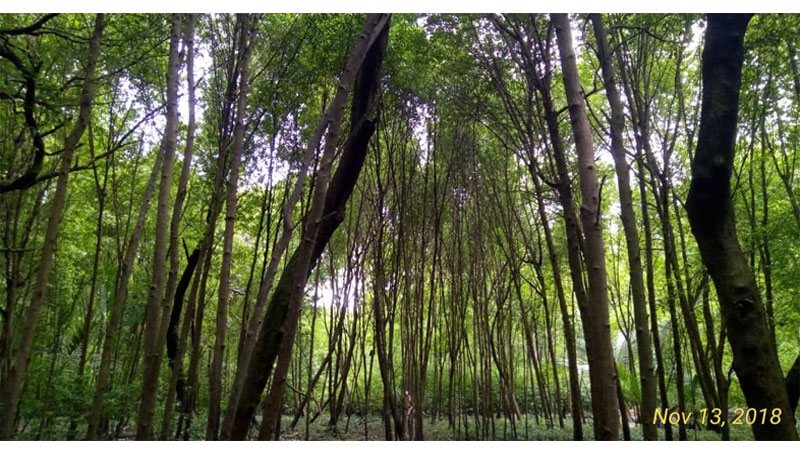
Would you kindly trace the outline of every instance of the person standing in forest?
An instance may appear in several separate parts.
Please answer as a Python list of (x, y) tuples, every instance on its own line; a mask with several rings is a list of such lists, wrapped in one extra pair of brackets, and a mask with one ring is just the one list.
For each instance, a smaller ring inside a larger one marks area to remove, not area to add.
[(403, 439), (407, 441), (410, 439), (409, 425), (414, 409), (413, 402), (410, 394), (408, 390), (405, 390), (403, 398), (403, 427), (404, 435)]

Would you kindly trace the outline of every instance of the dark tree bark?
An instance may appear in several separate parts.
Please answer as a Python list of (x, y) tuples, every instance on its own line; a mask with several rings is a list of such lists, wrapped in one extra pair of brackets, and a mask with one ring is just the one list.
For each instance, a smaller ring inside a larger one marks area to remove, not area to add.
[(352, 54), (345, 71), (347, 78), (343, 78), (331, 104), (325, 111), (321, 120), (308, 143), (295, 184), (282, 206), (282, 214), (283, 230), (279, 238), (273, 245), (269, 262), (262, 276), (252, 313), (240, 346), (237, 359), (237, 369), (222, 426), (220, 439), (225, 440), (229, 439), (238, 405), (244, 386), (246, 375), (264, 317), (264, 310), (277, 273), (279, 264), (291, 241), (295, 226), (292, 220), (292, 211), (300, 199), (312, 160), (322, 141), (323, 134), (332, 122), (335, 115), (343, 110), (355, 72), (359, 69), (355, 62), (360, 63), (367, 48), (362, 48), (358, 55)]
[(786, 375), (785, 383), (789, 400), (789, 407), (791, 411), (796, 411), (798, 404), (798, 400), (800, 400), (800, 355), (795, 359), (794, 363)]
[[(331, 105), (330, 121), (325, 150), (315, 189), (317, 196), (321, 193), (326, 196), (316, 203), (318, 208), (315, 215), (313, 200), (301, 245), (289, 260), (276, 287), (261, 327), (249, 365), (238, 369), (247, 372), (233, 421), (230, 438), (234, 440), (242, 440), (246, 438), (257, 404), (271, 373), (283, 339), (292, 339), (297, 325), (302, 294), (308, 274), (314, 267), (330, 237), (344, 218), (344, 208), (357, 180), (366, 155), (367, 145), (374, 131), (375, 125), (374, 120), (369, 118), (377, 90), (381, 65), (388, 35), (388, 17), (381, 15), (369, 15), (340, 82), (337, 97)], [(360, 81), (359, 94), (354, 96), (351, 114), (351, 133), (336, 171), (328, 187), (324, 182), (326, 178), (324, 171), (331, 164), (347, 93), (358, 72)], [(273, 388), (284, 383), (276, 378), (273, 382)], [(361, 65), (369, 58), (370, 63)]]
[(177, 355), (178, 339), (178, 328), (183, 308), (184, 297), (191, 281), (200, 256), (200, 249), (196, 248), (188, 257), (186, 266), (176, 287), (173, 301), (174, 303), (171, 313), (166, 338), (167, 358), (171, 365), (174, 361)]
[[(20, 175), (10, 181), (0, 181), (0, 195), (13, 191), (27, 189), (35, 184), (43, 167), (46, 151), (44, 139), (45, 135), (40, 130), (36, 113), (37, 97), (37, 85), (38, 77), (41, 71), (41, 64), (26, 65), (14, 49), (5, 38), (0, 44), (0, 57), (12, 63), (15, 67), (24, 81), (25, 89), (23, 104), (23, 113), (26, 127), (30, 133), (33, 146), (33, 156), (29, 167)], [(58, 14), (48, 14), (41, 19), (28, 26), (12, 30), (0, 30), (0, 35), (31, 35)]]
[[(353, 104), (351, 112), (350, 134), (354, 138), (348, 141), (338, 169), (327, 192), (332, 198), (326, 195), (323, 213), (307, 272), (310, 274), (333, 233), (344, 218), (344, 208), (365, 160), (368, 143), (375, 129), (375, 122), (369, 118), (376, 104), (380, 75), (380, 70), (388, 41), (388, 23), (379, 33), (375, 43), (368, 50), (353, 85)], [(296, 331), (301, 303), (293, 301), (286, 318), (286, 332), (280, 344), (278, 364), (274, 372), (271, 387), (266, 399), (264, 416), (258, 438), (262, 440), (278, 438), (282, 398)], [(331, 425), (335, 425), (337, 413), (335, 391), (331, 391)], [(346, 382), (346, 369), (342, 369), (342, 379)], [(280, 279), (282, 283), (288, 267)], [(332, 215), (334, 220), (323, 219)]]
[[(184, 316), (184, 324), (181, 328), (181, 333), (179, 337), (178, 330), (179, 324), (183, 310), (184, 298), (189, 285), (197, 277), (193, 277), (200, 257), (201, 250), (198, 246), (187, 259), (187, 264), (181, 277), (177, 284), (173, 300), (173, 306), (166, 334), (166, 344), (168, 363), (171, 371), (162, 421), (162, 425), (159, 440), (167, 440), (175, 401), (180, 388), (181, 394), (179, 400), (183, 401), (183, 385), (179, 386), (183, 359), (190, 320), (185, 320), (191, 317), (194, 312), (194, 303), (188, 307)], [(190, 302), (195, 300), (191, 298)]]
[(739, 95), (744, 54), (744, 37), (751, 15), (721, 14), (709, 14), (702, 62), (703, 91), (701, 116), (697, 147), (693, 163), (691, 183), (686, 205), (692, 231), (698, 243), (702, 259), (715, 285), (733, 353), (733, 366), (749, 407), (755, 408), (782, 409), (781, 420), (777, 425), (755, 423), (752, 429), (757, 440), (797, 440), (795, 422), (777, 356), (772, 346), (766, 316), (752, 271), (741, 249), (737, 236), (730, 183), (735, 150)]

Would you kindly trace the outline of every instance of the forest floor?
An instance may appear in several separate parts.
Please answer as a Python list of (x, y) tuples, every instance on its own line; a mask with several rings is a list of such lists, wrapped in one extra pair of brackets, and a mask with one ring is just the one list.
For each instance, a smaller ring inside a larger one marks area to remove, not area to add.
[[(308, 438), (312, 440), (384, 440), (384, 431), (382, 419), (379, 415), (369, 415), (366, 428), (361, 415), (343, 416), (335, 429), (328, 426), (326, 418), (321, 416), (309, 425)], [(490, 421), (487, 427), (488, 436), (477, 436), (473, 417), (470, 417), (469, 434), (465, 433), (463, 425), (456, 429), (449, 427), (447, 418), (434, 419), (426, 418), (423, 426), (425, 439), (433, 441), (465, 440), (514, 440), (510, 422), (497, 417), (494, 421), (494, 434)], [(523, 418), (516, 423), (517, 440), (543, 440), (550, 441), (563, 440), (568, 441), (572, 440), (572, 424), (565, 422), (564, 427), (550, 426), (541, 418), (537, 421), (533, 414)], [(288, 428), (293, 417), (285, 415), (282, 419), (281, 440), (305, 440), (305, 423), (302, 418), (293, 430)], [(720, 440), (720, 435), (713, 431), (704, 429), (687, 429), (688, 440), (709, 441)], [(731, 431), (731, 440), (754, 440), (750, 427), (735, 427)], [(631, 440), (642, 440), (641, 427), (631, 424)], [(584, 439), (592, 440), (592, 423), (587, 421), (584, 425)], [(659, 439), (664, 441), (664, 429), (659, 429)], [(677, 428), (673, 426), (673, 434), (677, 439)]]
[[(541, 417), (537, 418), (533, 415), (525, 415), (516, 424), (516, 437), (514, 434), (510, 422), (501, 418), (494, 418), (494, 428), (491, 419), (487, 418), (484, 426), (477, 435), (474, 416), (469, 417), (467, 433), (462, 420), (457, 428), (450, 428), (446, 417), (435, 419), (426, 416), (423, 426), (425, 440), (432, 441), (475, 440), (497, 440), (572, 441), (572, 423), (565, 419), (564, 427), (548, 425)], [(384, 427), (382, 417), (377, 414), (369, 414), (366, 425), (361, 415), (342, 416), (337, 427), (328, 426), (328, 415), (321, 415), (309, 424), (308, 441), (384, 441)], [(15, 438), (25, 440), (66, 440), (68, 425), (67, 420), (60, 420), (57, 425), (49, 427), (49, 431), (40, 435), (36, 429), (27, 427)], [(293, 430), (289, 427), (294, 416), (284, 415), (281, 420), (281, 440), (290, 441), (306, 440), (305, 419), (301, 418)], [(706, 441), (721, 441), (721, 436), (712, 430), (692, 428), (687, 430), (687, 440)], [(202, 415), (196, 418), (189, 431), (189, 440), (203, 440), (205, 436), (205, 419)], [(753, 440), (752, 432), (748, 426), (738, 426), (731, 429), (731, 440), (740, 441)], [(115, 440), (133, 440), (135, 431), (129, 422)], [(642, 440), (642, 431), (640, 426), (630, 424), (631, 440)], [(583, 426), (584, 440), (592, 440), (592, 421), (586, 421)], [(254, 426), (251, 432), (251, 439), (255, 439), (258, 427)], [(659, 440), (664, 440), (664, 429), (659, 428)], [(85, 429), (79, 429), (76, 436), (85, 436)], [(677, 428), (673, 426), (673, 435), (677, 440)]]
[[(494, 418), (494, 432), (492, 432), (491, 420), (487, 419), (486, 427), (477, 436), (473, 415), (469, 419), (469, 433), (465, 432), (462, 420), (457, 429), (449, 426), (446, 417), (437, 419), (426, 417), (423, 426), (425, 440), (430, 441), (493, 440), (572, 441), (572, 422), (564, 421), (564, 427), (550, 426), (540, 417), (538, 421), (534, 415), (527, 415), (517, 422), (515, 438), (510, 422), (501, 418)], [(356, 414), (341, 417), (337, 428), (328, 426), (328, 415), (322, 415), (308, 425), (308, 441), (384, 441), (383, 419), (377, 414), (372, 414), (367, 417), (366, 429), (362, 416)], [(294, 416), (286, 415), (281, 418), (281, 441), (300, 441), (306, 439), (305, 419), (301, 418), (293, 430), (289, 428)], [(31, 440), (66, 440), (68, 424), (64, 421), (55, 427), (50, 427), (50, 433), (38, 434), (34, 428), (18, 435), (16, 439)], [(687, 429), (687, 438), (691, 441), (718, 441), (722, 437), (713, 431), (704, 429)], [(189, 432), (189, 439), (193, 441), (205, 438), (205, 417), (197, 417)], [(753, 440), (753, 435), (748, 426), (739, 426), (731, 429), (731, 440), (738, 441)], [(135, 431), (127, 425), (115, 440), (133, 440)], [(635, 441), (642, 440), (642, 427), (631, 424), (631, 439)], [(584, 440), (592, 440), (592, 422), (588, 421), (583, 424)], [(251, 439), (255, 439), (259, 427), (255, 426), (251, 432)], [(664, 428), (658, 428), (659, 440), (664, 440)], [(678, 429), (673, 427), (673, 436), (677, 439)], [(78, 436), (85, 436), (85, 430), (78, 430)]]

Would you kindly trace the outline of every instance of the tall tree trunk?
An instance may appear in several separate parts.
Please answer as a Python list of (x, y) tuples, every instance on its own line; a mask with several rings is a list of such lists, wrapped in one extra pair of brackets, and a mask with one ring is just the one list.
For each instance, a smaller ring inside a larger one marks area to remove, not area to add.
[(586, 112), (572, 42), (572, 37), (567, 14), (551, 14), (555, 26), (571, 123), (576, 142), (579, 164), (579, 173), (582, 201), (580, 216), (583, 230), (588, 283), (588, 311), (591, 316), (590, 321), (584, 321), (584, 326), (589, 325), (594, 355), (590, 359), (590, 371), (595, 440), (617, 440), (619, 431), (619, 412), (616, 400), (616, 377), (610, 333), (604, 248), (600, 218), (600, 196), (595, 167), (591, 132)]
[[(174, 206), (170, 232), (170, 269), (166, 294), (173, 299), (173, 306), (166, 329), (166, 338), (167, 354), (171, 371), (164, 411), (160, 440), (166, 440), (169, 430), (186, 341), (184, 329), (180, 330), (182, 335), (178, 337), (178, 327), (183, 307), (183, 299), (195, 272), (200, 256), (201, 250), (199, 246), (187, 257), (187, 264), (179, 280), (177, 276), (179, 265), (178, 236), (180, 219), (186, 194), (193, 155), (196, 123), (195, 118), (195, 110), (196, 106), (194, 72), (194, 42), (196, 14), (188, 14), (183, 39), (186, 51), (188, 106), (188, 126), (180, 180)], [(194, 308), (187, 308), (186, 316), (190, 318)]]
[(209, 372), (209, 409), (206, 436), (206, 440), (216, 440), (218, 436), (222, 380), (222, 362), (227, 324), (227, 310), (230, 294), (230, 275), (232, 259), (235, 218), (237, 206), (237, 192), (239, 173), (244, 146), (246, 109), (249, 84), (249, 61), (252, 48), (252, 40), (256, 27), (256, 19), (246, 14), (238, 14), (240, 40), (238, 53), (239, 57), (239, 90), (237, 102), (235, 125), (233, 135), (233, 151), (227, 189), (225, 224), (221, 269), (219, 283), (219, 297), (216, 320), (216, 333)]
[[(383, 259), (386, 213), (384, 209), (385, 192), (380, 175), (380, 147), (376, 153), (376, 160), (377, 200), (378, 228), (376, 240), (373, 244), (373, 305), (374, 323), (373, 333), (374, 344), (377, 350), (380, 374), (383, 388), (383, 413), (385, 440), (389, 441), (393, 440), (393, 436), (401, 437), (403, 434), (400, 429), (402, 425), (402, 420), (394, 390), (394, 367), (391, 349), (387, 347), (386, 329), (387, 321), (385, 309), (385, 279)], [(392, 421), (394, 425), (394, 435), (392, 431)]]
[[(284, 338), (292, 339), (295, 332), (306, 279), (333, 233), (344, 218), (344, 207), (354, 187), (366, 155), (367, 145), (374, 130), (374, 121), (368, 118), (374, 103), (379, 81), (379, 73), (388, 36), (388, 15), (369, 14), (338, 85), (337, 93), (324, 120), (328, 121), (328, 134), (314, 190), (314, 194), (300, 246), (286, 265), (268, 308), (248, 366), (237, 369), (246, 371), (246, 376), (233, 421), (230, 438), (236, 440), (245, 439), (260, 396), (272, 371), (274, 362)], [(337, 141), (348, 92), (358, 72), (360, 74), (359, 95), (355, 95), (351, 114), (352, 131), (329, 187), (327, 181)], [(276, 376), (271, 389), (283, 389), (283, 382)], [(362, 65), (368, 55), (370, 63)], [(373, 46), (376, 39), (381, 42)]]
[[(623, 57), (624, 52), (620, 51), (616, 53), (624, 90), (633, 119), (631, 123), (636, 139), (636, 164), (638, 175), (639, 194), (645, 243), (645, 265), (647, 296), (650, 315), (650, 329), (653, 339), (653, 347), (656, 359), (656, 376), (658, 381), (660, 405), (662, 410), (669, 408), (668, 391), (656, 301), (653, 237), (647, 198), (647, 176), (648, 172), (645, 168), (645, 160), (644, 147), (649, 145), (650, 134), (649, 119), (649, 99), (641, 99), (642, 95), (631, 73), (647, 72), (640, 68), (642, 64), (629, 68), (632, 63), (627, 59)], [(671, 425), (667, 421), (664, 425), (665, 433), (665, 440), (669, 441), (673, 440)], [(652, 420), (651, 416), (645, 420)], [(642, 107), (639, 100), (645, 105)]]
[(600, 14), (592, 14), (591, 18), (598, 46), (598, 56), (601, 64), (605, 88), (612, 113), (610, 122), (611, 132), (611, 152), (614, 159), (617, 176), (622, 220), (626, 241), (630, 274), (630, 286), (633, 300), (637, 350), (639, 361), (639, 374), (641, 385), (641, 394), (642, 408), (640, 414), (647, 419), (642, 421), (644, 440), (657, 440), (657, 430), (655, 425), (649, 418), (653, 417), (655, 409), (656, 384), (648, 324), (647, 304), (645, 295), (638, 234), (629, 178), (630, 168), (627, 161), (623, 138), (624, 130), (624, 110), (617, 87), (604, 25)]
[[(346, 145), (339, 168), (334, 176), (324, 200), (321, 195), (325, 190), (316, 191), (320, 186), (315, 186), (315, 195), (311, 207), (313, 212), (314, 201), (324, 201), (324, 211), (321, 217), (335, 216), (335, 222), (319, 218), (320, 225), (306, 271), (310, 273), (319, 257), (322, 250), (344, 217), (344, 208), (357, 179), (365, 158), (368, 144), (376, 125), (369, 119), (377, 97), (381, 66), (388, 37), (388, 22), (384, 25), (375, 25), (371, 35), (377, 34), (377, 40), (369, 48), (353, 83), (353, 104), (351, 112), (350, 133), (351, 138)], [(260, 440), (276, 438), (282, 404), (282, 398), (301, 306), (301, 299), (292, 298), (286, 320), (286, 332), (281, 340), (278, 364), (274, 372), (272, 383), (267, 398), (264, 417), (259, 435)], [(332, 389), (330, 401), (332, 414), (331, 420), (335, 421), (337, 400)], [(325, 154), (318, 176), (318, 182), (325, 169)], [(302, 273), (293, 275), (298, 283), (305, 278)], [(343, 369), (342, 380), (346, 382), (347, 371)], [(281, 277), (281, 283), (286, 275), (287, 267)], [(301, 271), (303, 266), (299, 265), (296, 270)], [(330, 129), (326, 141), (331, 138)], [(302, 295), (302, 291), (291, 295)], [(298, 252), (303, 250), (302, 243)], [(304, 258), (301, 253), (299, 262)], [(312, 215), (308, 220), (313, 221)]]
[(24, 382), (32, 354), (35, 333), (40, 311), (46, 296), (51, 266), (56, 248), (56, 243), (66, 197), (66, 193), (73, 155), (89, 122), (95, 90), (95, 71), (100, 53), (100, 40), (104, 27), (105, 14), (97, 14), (92, 35), (89, 41), (89, 49), (83, 85), (80, 96), (80, 105), (77, 121), (67, 137), (62, 151), (55, 193), (54, 193), (33, 291), (26, 316), (15, 364), (10, 369), (0, 391), (0, 440), (10, 440), (14, 432), (17, 412)]
[[(375, 71), (373, 83), (377, 86), (378, 79), (377, 75), (382, 59), (386, 33), (380, 30), (388, 30), (388, 17), (379, 15), (369, 15), (340, 80), (337, 93), (324, 120), (329, 121), (329, 128), (323, 158), (317, 178), (317, 183), (301, 245), (289, 260), (277, 285), (265, 317), (248, 367), (238, 368), (247, 372), (231, 431), (231, 439), (240, 440), (245, 438), (259, 398), (265, 386), (284, 336), (292, 336), (296, 327), (302, 293), (306, 279), (322, 252), (330, 237), (344, 218), (344, 206), (352, 191), (364, 160), (368, 141), (374, 129), (374, 123), (365, 117), (374, 99), (355, 96), (352, 119), (361, 121), (357, 134), (351, 136), (329, 188), (325, 171), (330, 169), (346, 98), (355, 77), (367, 52), (379, 34), (384, 35), (375, 67), (364, 65), (364, 71)], [(282, 384), (273, 382), (274, 389)]]
[(757, 440), (796, 440), (798, 436), (778, 358), (772, 346), (766, 316), (753, 274), (741, 249), (737, 236), (730, 184), (735, 148), (741, 71), (744, 57), (744, 37), (751, 15), (709, 14), (702, 63), (703, 88), (701, 116), (697, 147), (693, 164), (691, 183), (686, 206), (692, 230), (698, 243), (702, 259), (715, 285), (733, 353), (733, 366), (749, 407), (754, 408), (780, 408), (782, 413), (778, 424), (756, 422), (752, 428)]
[(125, 304), (127, 299), (129, 282), (133, 271), (136, 255), (138, 254), (139, 244), (152, 196), (155, 190), (156, 181), (162, 165), (164, 148), (162, 144), (157, 151), (156, 159), (142, 195), (142, 199), (135, 224), (127, 245), (125, 252), (116, 277), (116, 283), (110, 315), (105, 331), (99, 368), (97, 374), (92, 408), (90, 412), (87, 440), (97, 440), (100, 423), (105, 420), (103, 412), (103, 399), (111, 370), (112, 354), (116, 345), (116, 340)]
[[(686, 399), (684, 391), (685, 387), (682, 346), (681, 343), (681, 337), (675, 301), (675, 290), (671, 264), (670, 264), (669, 246), (665, 245), (665, 277), (667, 284), (667, 301), (668, 305), (672, 337), (675, 378), (678, 409), (682, 411), (686, 411), (685, 403)], [(685, 421), (678, 421), (678, 439), (682, 441), (687, 440), (686, 425)]]
[[(82, 383), (89, 349), (89, 341), (94, 315), (95, 299), (103, 233), (103, 219), (107, 188), (109, 166), (107, 161), (104, 170), (102, 185), (99, 180), (96, 165), (92, 167), (97, 195), (98, 209), (98, 215), (96, 225), (92, 270), (90, 277), (90, 287), (84, 323), (81, 333), (81, 347), (78, 368), (75, 382)], [(67, 439), (72, 440), (76, 437), (77, 423), (74, 416), (70, 421)], [(94, 157), (94, 139), (91, 122), (88, 126), (90, 152)]]
[(168, 226), (169, 205), (177, 143), (178, 117), (178, 89), (180, 60), (179, 47), (182, 18), (181, 14), (173, 14), (170, 36), (170, 46), (167, 79), (167, 102), (166, 125), (164, 136), (164, 159), (162, 168), (156, 216), (152, 280), (149, 290), (147, 303), (144, 335), (145, 351), (143, 369), (142, 393), (137, 421), (136, 440), (149, 440), (152, 434), (154, 413), (158, 389), (158, 382), (163, 350), (165, 346), (161, 331), (161, 318), (165, 311), (169, 311), (172, 299), (165, 297), (166, 278), (165, 273), (169, 233)]
[(570, 174), (568, 168), (562, 140), (560, 136), (558, 114), (555, 109), (551, 95), (550, 75), (539, 81), (542, 102), (547, 130), (550, 140), (557, 178), (556, 189), (563, 212), (564, 224), (567, 243), (567, 254), (572, 288), (583, 323), (583, 333), (588, 359), (594, 360), (593, 332), (591, 332), (592, 320), (588, 310), (587, 294), (583, 277), (581, 251), (582, 245), (577, 214), (574, 208)]
[[(83, 377), (87, 358), (89, 343), (89, 338), (94, 317), (94, 307), (98, 272), (103, 233), (103, 215), (105, 208), (106, 190), (108, 178), (108, 164), (105, 165), (102, 186), (97, 176), (96, 165), (93, 169), (98, 205), (98, 215), (95, 236), (95, 244), (94, 248), (92, 270), (90, 278), (90, 288), (83, 328), (81, 331), (81, 349), (77, 375), (79, 379)], [(89, 133), (90, 147), (94, 147), (93, 140), (93, 136), (91, 124), (88, 125)]]
[[(568, 362), (572, 420), (573, 430), (573, 440), (583, 440), (582, 423), (583, 425), (580, 383), (577, 362), (577, 355), (573, 323), (570, 317), (568, 309), (562, 281), (560, 264), (551, 229), (546, 213), (541, 183), (537, 174), (532, 174), (537, 202), (537, 207), (542, 223), (554, 282), (563, 324)], [(534, 171), (538, 173), (538, 169), (534, 160)]]
[(302, 161), (297, 180), (282, 209), (283, 215), (283, 231), (280, 237), (273, 246), (269, 263), (261, 280), (254, 307), (237, 358), (237, 368), (234, 378), (233, 387), (223, 421), (221, 433), (221, 439), (226, 440), (230, 438), (236, 413), (250, 362), (258, 338), (264, 315), (264, 309), (282, 258), (290, 243), (294, 229), (294, 224), (291, 218), (292, 211), (300, 199), (306, 180), (309, 166), (320, 145), (324, 133), (328, 127), (334, 112), (334, 106), (345, 102), (349, 89), (349, 85), (347, 90), (338, 90), (330, 106), (325, 111), (321, 120), (308, 143), (305, 154)]

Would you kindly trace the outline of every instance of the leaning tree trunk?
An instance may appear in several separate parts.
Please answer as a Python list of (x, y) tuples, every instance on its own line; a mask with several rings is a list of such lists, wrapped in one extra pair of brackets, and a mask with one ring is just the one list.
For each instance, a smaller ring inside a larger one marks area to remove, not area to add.
[(95, 383), (95, 388), (92, 407), (89, 416), (89, 422), (86, 440), (97, 440), (100, 423), (104, 419), (103, 412), (103, 398), (105, 393), (107, 381), (111, 371), (112, 355), (128, 292), (128, 288), (139, 246), (140, 240), (149, 208), (151, 197), (155, 190), (157, 177), (163, 160), (163, 144), (157, 152), (156, 159), (145, 187), (137, 217), (116, 277), (116, 284), (109, 318), (104, 334), (100, 362)]
[[(312, 269), (329, 239), (344, 217), (344, 207), (353, 189), (365, 157), (368, 142), (374, 130), (374, 121), (367, 118), (373, 104), (374, 98), (354, 97), (352, 117), (358, 117), (360, 122), (342, 155), (339, 166), (328, 187), (326, 170), (330, 169), (347, 95), (359, 69), (378, 72), (383, 58), (383, 50), (388, 32), (388, 16), (376, 14), (369, 16), (352, 52), (338, 86), (338, 91), (324, 119), (329, 121), (329, 128), (315, 189), (315, 197), (312, 202), (302, 242), (285, 267), (263, 321), (248, 367), (240, 367), (246, 374), (229, 437), (234, 440), (242, 440), (246, 438), (257, 404), (271, 373), (283, 338), (293, 336), (301, 298), (308, 272)], [(361, 65), (379, 35), (383, 35), (380, 56), (370, 64)], [(379, 82), (376, 72), (374, 83)]]
[(46, 297), (51, 265), (54, 257), (59, 229), (66, 197), (66, 193), (72, 158), (80, 140), (89, 122), (95, 90), (95, 71), (100, 53), (100, 40), (104, 27), (104, 14), (97, 14), (93, 33), (89, 43), (89, 51), (84, 78), (84, 83), (81, 91), (79, 113), (76, 123), (67, 137), (62, 151), (56, 188), (53, 199), (33, 291), (30, 301), (15, 363), (10, 369), (0, 391), (0, 440), (10, 440), (14, 432), (17, 410), (22, 392), (23, 384), (32, 355), (35, 332), (40, 310)]
[(587, 311), (591, 317), (591, 327), (589, 332), (592, 336), (594, 354), (590, 361), (591, 394), (594, 417), (595, 440), (617, 440), (619, 430), (619, 414), (616, 391), (616, 371), (610, 337), (604, 247), (600, 217), (600, 196), (595, 167), (591, 132), (585, 108), (572, 41), (568, 14), (551, 14), (555, 26), (571, 123), (578, 155), (580, 184), (582, 201), (580, 218), (583, 230), (588, 287)]
[[(326, 196), (324, 200), (324, 210), (314, 244), (311, 259), (305, 270), (300, 265), (297, 269), (310, 273), (325, 246), (344, 217), (344, 208), (362, 167), (366, 154), (367, 146), (375, 128), (375, 123), (369, 119), (374, 112), (379, 84), (380, 72), (388, 36), (388, 23), (367, 53), (354, 82), (349, 139), (343, 154), (339, 169), (334, 176), (328, 191), (331, 195)], [(271, 387), (267, 397), (264, 416), (259, 435), (259, 440), (277, 439), (283, 392), (290, 362), (294, 339), (299, 318), (301, 302), (293, 299), (286, 320), (286, 333), (281, 341), (278, 364), (275, 370)], [(331, 412), (336, 410), (336, 398), (331, 395)], [(347, 371), (343, 370), (342, 379), (346, 381)], [(335, 414), (332, 413), (331, 422), (335, 421)], [(290, 275), (299, 279), (298, 274)]]
[(723, 14), (709, 14), (702, 62), (703, 89), (701, 116), (697, 147), (694, 158), (691, 183), (686, 205), (692, 231), (697, 241), (702, 259), (715, 285), (733, 353), (733, 366), (749, 407), (771, 411), (780, 407), (781, 413), (778, 424), (756, 422), (752, 428), (757, 440), (794, 440), (798, 438), (793, 414), (778, 359), (771, 342), (766, 316), (754, 276), (740, 246), (737, 235), (730, 183), (735, 152), (739, 95), (744, 54), (744, 35), (751, 15)]
[[(222, 441), (230, 438), (241, 393), (244, 389), (246, 375), (256, 343), (264, 314), (264, 310), (281, 260), (291, 241), (294, 228), (291, 213), (301, 196), (311, 162), (322, 141), (322, 137), (332, 120), (334, 112), (344, 107), (357, 65), (349, 73), (347, 68), (345, 74), (350, 73), (347, 79), (343, 78), (331, 104), (325, 112), (307, 145), (296, 182), (282, 208), (283, 216), (283, 231), (280, 237), (273, 245), (269, 263), (262, 276), (254, 307), (238, 351), (236, 370), (227, 409), (223, 419), (220, 435)], [(367, 48), (363, 48), (352, 54), (350, 58), (357, 58), (359, 66)], [(347, 63), (355, 64), (356, 60), (351, 60)], [(281, 312), (281, 316), (286, 314)]]

